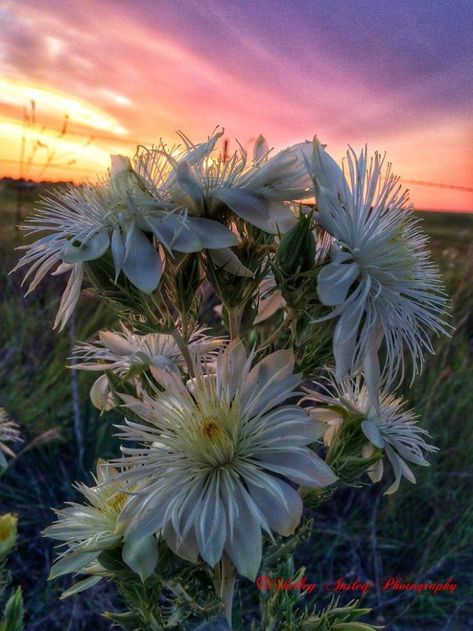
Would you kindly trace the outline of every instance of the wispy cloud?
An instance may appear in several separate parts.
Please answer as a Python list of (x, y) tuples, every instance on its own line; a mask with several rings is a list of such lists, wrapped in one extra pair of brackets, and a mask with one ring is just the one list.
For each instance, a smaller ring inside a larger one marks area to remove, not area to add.
[[(347, 141), (356, 145), (368, 140), (376, 149), (389, 149), (399, 171), (407, 177), (469, 185), (473, 163), (473, 84), (465, 53), (473, 39), (467, 25), (473, 16), (473, 5), (461, 2), (455, 4), (420, 2), (375, 3), (365, 0), (354, 3), (338, 0), (297, 0), (291, 4), (280, 0), (219, 0), (174, 0), (171, 4), (145, 0), (132, 3), (116, 0), (93, 2), (46, 0), (40, 5), (32, 0), (6, 4), (1, 11), (0, 71), (7, 79), (62, 94), (115, 124), (115, 131), (126, 128), (128, 137), (150, 141), (171, 136), (178, 127), (196, 139), (206, 135), (218, 124), (225, 124), (229, 135), (247, 142), (263, 131), (274, 145), (281, 146), (317, 132), (339, 158)], [(473, 207), (473, 195), (451, 196), (441, 203)], [(429, 191), (413, 191), (423, 205), (437, 198)], [(13, 117), (12, 103), (0, 105), (0, 116)], [(52, 117), (52, 108), (44, 104), (44, 117)]]

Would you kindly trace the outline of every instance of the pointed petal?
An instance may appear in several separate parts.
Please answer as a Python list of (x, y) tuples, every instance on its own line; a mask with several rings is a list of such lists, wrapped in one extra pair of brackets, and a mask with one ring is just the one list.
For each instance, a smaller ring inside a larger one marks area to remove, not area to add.
[(317, 291), (322, 304), (329, 306), (336, 306), (342, 304), (345, 300), (352, 285), (359, 276), (359, 267), (357, 263), (347, 264), (329, 263), (320, 270), (317, 279)]
[(361, 427), (364, 434), (372, 444), (379, 448), (384, 448), (385, 444), (384, 440), (376, 425), (373, 421), (367, 419), (361, 422)]
[[(233, 535), (228, 534), (225, 543), (225, 549), (236, 568), (240, 574), (254, 581), (261, 564), (262, 554), (262, 537), (261, 530), (258, 519), (251, 512), (244, 497), (245, 491), (238, 483), (234, 489), (234, 498), (237, 503), (239, 511), (238, 517), (236, 523), (231, 524), (227, 524), (227, 532)], [(230, 518), (227, 510), (227, 520), (231, 519)]]
[(272, 485), (276, 486), (279, 492), (278, 496), (270, 487), (263, 484), (259, 486), (250, 481), (246, 481), (249, 492), (252, 497), (265, 516), (272, 530), (284, 536), (288, 536), (292, 534), (299, 523), (302, 514), (303, 504), (299, 495), (291, 486), (275, 477), (272, 480)]
[(151, 293), (158, 285), (161, 277), (162, 269), (162, 263), (158, 253), (143, 232), (133, 223), (127, 230), (125, 246), (126, 252), (122, 267), (123, 271), (134, 286), (146, 293)]
[(213, 250), (209, 250), (209, 257), (216, 266), (231, 274), (246, 277), (253, 277), (254, 275), (250, 270), (244, 267), (234, 252), (228, 248)]
[(204, 218), (192, 218), (188, 218), (189, 227), (192, 232), (195, 232), (201, 244), (202, 248), (211, 249), (219, 249), (233, 246), (238, 244), (238, 239), (234, 233), (219, 222)]
[(201, 184), (187, 161), (183, 160), (178, 164), (176, 172), (177, 172), (177, 180), (182, 189), (194, 200), (200, 200), (203, 196), (203, 192)]
[(86, 261), (94, 260), (101, 257), (105, 253), (109, 246), (110, 240), (109, 235), (107, 230), (102, 230), (89, 239), (84, 244), (77, 245), (75, 240), (71, 239), (63, 249), (61, 253), (63, 260), (67, 263), (76, 263)]
[(265, 231), (275, 234), (278, 232), (277, 226), (269, 211), (269, 203), (265, 198), (249, 191), (239, 188), (222, 188), (214, 191), (213, 195), (229, 207), (237, 215), (249, 223)]
[(337, 476), (333, 472), (331, 468), (320, 458), (315, 453), (308, 449), (300, 449), (288, 453), (272, 452), (265, 452), (259, 455), (262, 462), (265, 467), (270, 470), (284, 475), (292, 481), (303, 486), (312, 488), (329, 486), (337, 480)]

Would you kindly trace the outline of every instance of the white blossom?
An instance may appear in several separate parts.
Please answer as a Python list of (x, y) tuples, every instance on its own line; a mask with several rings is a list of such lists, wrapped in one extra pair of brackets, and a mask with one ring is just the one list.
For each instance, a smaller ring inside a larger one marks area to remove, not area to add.
[[(427, 239), (419, 229), (408, 201), (408, 191), (403, 191), (398, 178), (392, 174), (391, 167), (379, 153), (368, 159), (366, 146), (357, 156), (351, 148), (348, 152), (343, 172), (315, 139), (312, 162), (309, 167), (313, 175), (320, 224), (333, 238), (330, 262), (323, 266), (318, 276), (318, 293), (322, 303), (334, 309), (328, 318), (337, 318), (334, 334), (333, 345), (337, 374), (339, 380), (363, 367), (373, 400), (379, 387), (381, 370), (384, 384), (389, 388), (397, 376), (404, 377), (404, 350), (412, 357), (414, 375), (422, 368), (424, 351), (432, 351), (430, 333), (446, 333), (446, 325), (442, 317), (446, 301), (437, 269), (430, 259), (426, 247)], [(380, 369), (378, 353), (384, 341), (386, 360), (384, 367)]]
[[(76, 485), (77, 490), (85, 497), (87, 504), (72, 502), (64, 508), (56, 511), (57, 521), (43, 531), (44, 535), (61, 542), (64, 548), (55, 561), (49, 576), (50, 580), (70, 573), (92, 575), (72, 586), (62, 597), (66, 597), (88, 588), (99, 582), (105, 573), (98, 562), (98, 558), (103, 551), (116, 548), (123, 543), (123, 527), (118, 518), (129, 497), (119, 481), (119, 471), (104, 461), (98, 460), (95, 486), (89, 487), (82, 483)], [(148, 537), (133, 545), (124, 546), (122, 552), (123, 560), (144, 579), (153, 572), (158, 559), (157, 540), (153, 537)], [(143, 549), (145, 549), (147, 558), (143, 559)]]
[(218, 357), (215, 371), (208, 371), (197, 361), (195, 365), (196, 377), (185, 386), (175, 372), (169, 370), (165, 391), (155, 398), (145, 396), (142, 401), (124, 395), (125, 405), (143, 419), (143, 423), (129, 421), (123, 429), (125, 438), (144, 443), (140, 448), (123, 448), (128, 478), (134, 486), (134, 494), (124, 509), (120, 519), (126, 527), (125, 539), (131, 541), (161, 531), (168, 545), (178, 554), (195, 562), (199, 555), (213, 567), (225, 551), (241, 574), (254, 579), (261, 563), (262, 531), (290, 535), (299, 523), (302, 510), (302, 501), (294, 486), (323, 487), (335, 482), (336, 477), (328, 466), (308, 447), (319, 435), (306, 411), (288, 401), (298, 396), (296, 389), (301, 377), (293, 374), (294, 361), (291, 351), (278, 351), (253, 366), (254, 354), (247, 355), (243, 343), (237, 341), (230, 344)]
[(372, 405), (367, 386), (361, 376), (343, 379), (340, 383), (331, 371), (326, 381), (317, 383), (320, 392), (312, 392), (309, 398), (319, 404), (312, 412), (317, 420), (328, 424), (324, 440), (327, 445), (331, 445), (344, 422), (341, 409), (361, 417), (361, 429), (367, 440), (361, 455), (366, 458), (372, 457), (376, 450), (382, 452), (382, 457), (367, 471), (373, 482), (379, 482), (383, 476), (385, 459), (389, 461), (392, 467), (395, 479), (384, 494), (392, 494), (398, 490), (402, 476), (413, 483), (417, 481), (407, 462), (422, 466), (430, 466), (423, 453), (428, 452), (436, 452), (438, 449), (425, 441), (430, 436), (426, 430), (418, 426), (416, 414), (407, 408), (404, 400), (387, 391), (380, 391), (378, 410)]
[[(175, 371), (186, 366), (185, 360), (172, 335), (161, 333), (152, 333), (145, 335), (138, 335), (122, 324), (122, 330), (117, 332), (109, 331), (100, 331), (97, 340), (80, 343), (75, 348), (75, 359), (74, 368), (88, 371), (99, 372), (111, 371), (121, 379), (131, 377), (139, 385), (140, 381), (133, 378), (148, 370), (159, 381), (162, 369), (167, 368)], [(210, 337), (205, 334), (207, 329), (201, 326), (191, 334), (188, 345), (191, 355), (203, 357), (204, 361), (209, 362), (215, 349), (222, 345), (223, 339), (219, 337)], [(115, 400), (111, 392), (107, 376), (102, 374), (92, 386), (90, 397), (95, 406), (102, 410), (107, 410), (116, 406)]]

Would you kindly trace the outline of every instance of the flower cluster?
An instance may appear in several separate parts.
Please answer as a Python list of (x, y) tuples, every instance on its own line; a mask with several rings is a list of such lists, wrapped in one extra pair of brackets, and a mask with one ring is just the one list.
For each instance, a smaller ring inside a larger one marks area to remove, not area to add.
[(308, 195), (310, 179), (303, 162), (311, 146), (308, 142), (289, 148), (270, 158), (266, 140), (260, 137), (255, 143), (253, 159), (249, 160), (245, 151), (236, 152), (228, 162), (214, 154), (215, 143), (223, 132), (217, 132), (206, 142), (194, 144), (183, 136), (184, 146), (169, 147), (163, 142), (153, 149), (139, 148), (132, 164), (125, 156), (113, 156), (109, 177), (95, 185), (72, 186), (45, 197), (40, 210), (24, 226), (30, 235), (42, 235), (27, 250), (15, 269), (30, 266), (24, 280), (30, 280), (29, 292), (34, 290), (48, 272), (71, 272), (54, 325), (63, 328), (78, 301), (83, 280), (85, 263), (99, 259), (109, 252), (112, 257), (116, 280), (122, 272), (134, 286), (145, 293), (152, 293), (157, 287), (162, 277), (164, 256), (208, 250), (214, 263), (236, 273), (248, 273), (237, 261), (236, 256), (229, 248), (239, 243), (233, 229), (235, 221), (240, 220), (272, 233), (283, 232), (295, 219), (286, 201)]
[[(414, 376), (422, 367), (425, 351), (432, 351), (431, 334), (446, 333), (445, 295), (408, 198), (382, 155), (349, 150), (341, 169), (317, 139), (296, 144), (273, 155), (265, 139), (259, 135), (250, 154), (242, 147), (227, 158), (215, 148), (224, 131), (217, 131), (197, 145), (180, 133), (181, 144), (139, 147), (133, 159), (113, 155), (109, 176), (95, 185), (71, 187), (44, 198), (39, 212), (25, 227), (37, 237), (16, 267), (29, 266), (30, 292), (49, 273), (71, 272), (55, 324), (62, 329), (76, 305), (84, 277), (94, 284), (123, 321), (120, 332), (101, 331), (95, 340), (79, 343), (73, 361), (76, 368), (101, 373), (91, 389), (92, 402), (102, 410), (125, 408), (128, 419), (119, 428), (124, 443), (120, 459), (99, 465), (94, 487), (78, 486), (88, 505), (72, 504), (58, 512), (58, 519), (45, 533), (66, 546), (52, 569), (52, 578), (71, 572), (89, 575), (67, 593), (75, 593), (99, 581), (106, 574), (99, 555), (112, 549), (143, 580), (160, 571), (157, 546), (164, 546), (168, 555), (211, 567), (229, 621), (235, 572), (254, 580), (262, 562), (265, 540), (293, 534), (302, 518), (304, 496), (330, 496), (323, 489), (368, 475), (374, 483), (382, 480), (384, 463), (391, 464), (395, 479), (386, 493), (396, 492), (402, 476), (415, 483), (410, 464), (427, 466), (426, 453), (435, 451), (414, 415), (392, 391), (405, 374), (405, 355), (411, 358)], [(329, 367), (327, 381), (316, 380), (320, 370)], [(317, 442), (326, 446), (325, 460), (318, 452)], [(314, 383), (307, 397), (307, 382)]]

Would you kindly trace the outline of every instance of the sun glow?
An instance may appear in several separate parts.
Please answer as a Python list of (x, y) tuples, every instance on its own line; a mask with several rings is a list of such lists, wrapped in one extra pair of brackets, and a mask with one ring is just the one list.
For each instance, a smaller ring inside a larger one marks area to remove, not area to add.
[(51, 89), (17, 82), (6, 79), (0, 79), (0, 102), (7, 104), (21, 107), (34, 101), (37, 108), (45, 108), (51, 114), (62, 117), (67, 115), (71, 123), (73, 123), (119, 135), (124, 135), (127, 131), (115, 118), (95, 107), (76, 98)]

